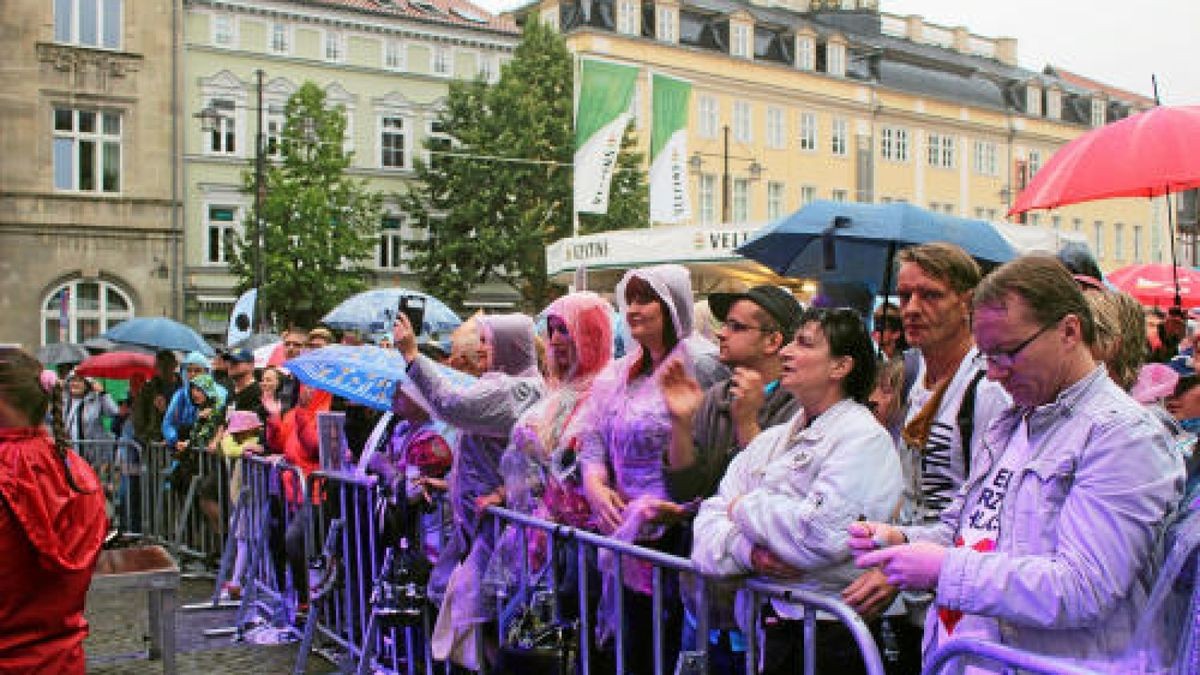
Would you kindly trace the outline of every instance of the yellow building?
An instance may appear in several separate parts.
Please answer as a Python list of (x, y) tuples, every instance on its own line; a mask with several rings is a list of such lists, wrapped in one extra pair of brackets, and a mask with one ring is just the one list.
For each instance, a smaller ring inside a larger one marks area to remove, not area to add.
[[(545, 0), (514, 12), (518, 22), (536, 16), (564, 33), (569, 49), (579, 57), (596, 57), (640, 67), (633, 117), (645, 152), (650, 136), (650, 74), (658, 72), (693, 83), (688, 135), (694, 226), (717, 227), (770, 222), (818, 198), (879, 203), (905, 201), (954, 215), (1001, 221), (1022, 185), (1064, 144), (1088, 130), (1149, 106), (1153, 102), (1048, 68), (1039, 73), (1018, 67), (1016, 40), (973, 35), (967, 28), (934, 26), (917, 17), (881, 13), (876, 0), (752, 0)], [(1104, 269), (1171, 259), (1164, 208), (1144, 200), (1116, 200), (1030, 215), (1026, 222), (1085, 234)]]

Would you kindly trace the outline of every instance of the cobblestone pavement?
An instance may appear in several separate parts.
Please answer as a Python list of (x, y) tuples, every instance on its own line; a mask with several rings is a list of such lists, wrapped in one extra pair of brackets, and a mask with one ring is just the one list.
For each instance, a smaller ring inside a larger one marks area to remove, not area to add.
[[(298, 644), (267, 646), (233, 642), (231, 637), (205, 637), (205, 629), (234, 625), (235, 609), (183, 610), (179, 609), (176, 618), (177, 671), (182, 674), (193, 673), (216, 675), (249, 673), (264, 675), (290, 673), (297, 656)], [(87, 611), (91, 632), (85, 644), (88, 660), (88, 672), (100, 675), (137, 675), (162, 673), (161, 661), (149, 661), (144, 654), (148, 644), (148, 613), (145, 593), (97, 592), (89, 595)], [(210, 579), (185, 579), (181, 582), (180, 604), (202, 602), (211, 599), (213, 583)], [(307, 673), (334, 673), (338, 670), (328, 661), (314, 654), (308, 660)]]

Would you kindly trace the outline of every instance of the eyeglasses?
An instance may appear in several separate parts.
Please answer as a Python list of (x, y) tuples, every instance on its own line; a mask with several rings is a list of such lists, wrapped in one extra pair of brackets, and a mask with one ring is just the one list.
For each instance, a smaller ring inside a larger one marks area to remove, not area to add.
[(303, 342), (295, 341), (285, 341), (284, 343), (285, 347), (292, 348), (302, 348), (306, 346)]
[(1050, 328), (1056, 326), (1058, 322), (1056, 321), (1044, 325), (1032, 335), (1013, 348), (1006, 350), (996, 350), (992, 353), (985, 353), (984, 357), (989, 365), (1006, 370), (1012, 368), (1021, 352), (1025, 349)]
[(728, 317), (722, 324), (724, 328), (736, 333), (746, 332), (751, 330), (766, 333), (778, 332), (778, 329), (772, 328), (749, 325)]

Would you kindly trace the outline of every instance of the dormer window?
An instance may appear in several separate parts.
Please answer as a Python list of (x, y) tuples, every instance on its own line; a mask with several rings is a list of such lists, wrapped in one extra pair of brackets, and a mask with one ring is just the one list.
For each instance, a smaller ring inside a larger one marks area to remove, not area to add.
[(1026, 91), (1026, 113), (1031, 116), (1042, 116), (1042, 92), (1041, 88), (1033, 84), (1028, 84)]
[(815, 39), (811, 36), (802, 35), (796, 37), (795, 64), (797, 69), (805, 71), (813, 71), (816, 66), (816, 48)]
[(1091, 100), (1091, 127), (1098, 127), (1103, 126), (1107, 123), (1106, 114), (1106, 103), (1102, 98), (1096, 97)]
[(846, 47), (843, 43), (831, 42), (826, 44), (826, 72), (831, 75), (840, 77), (845, 75), (846, 69)]
[(656, 13), (656, 38), (660, 41), (670, 43), (676, 43), (678, 34), (676, 28), (677, 22), (677, 12), (676, 8), (669, 6), (658, 6)]
[(734, 23), (731, 26), (730, 52), (732, 56), (740, 58), (749, 58), (752, 56), (751, 49), (751, 27), (747, 25)]
[(1059, 120), (1062, 116), (1062, 92), (1056, 88), (1052, 88), (1046, 91), (1046, 114), (1049, 119)]
[(637, 35), (637, 2), (634, 0), (618, 0), (617, 5), (617, 31), (622, 34), (629, 35)]

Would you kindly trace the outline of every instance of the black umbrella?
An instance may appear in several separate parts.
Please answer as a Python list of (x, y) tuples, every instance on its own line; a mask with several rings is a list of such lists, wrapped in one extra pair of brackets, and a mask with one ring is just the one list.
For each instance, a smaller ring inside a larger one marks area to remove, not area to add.
[(87, 349), (82, 344), (70, 343), (52, 343), (40, 347), (37, 352), (37, 358), (44, 365), (49, 366), (63, 364), (76, 364), (81, 362), (89, 356)]

